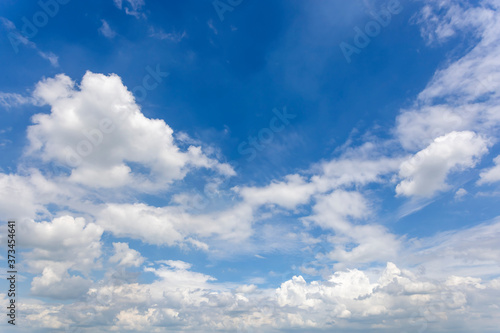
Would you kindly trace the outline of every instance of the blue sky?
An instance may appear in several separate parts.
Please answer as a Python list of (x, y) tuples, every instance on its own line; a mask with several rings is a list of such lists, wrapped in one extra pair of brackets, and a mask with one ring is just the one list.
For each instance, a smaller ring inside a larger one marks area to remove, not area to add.
[[(1, 243), (6, 246), (6, 220), (15, 219), (18, 226), (19, 314), (17, 328), (2, 322), (2, 330), (26, 332), (171, 332), (205, 332), (400, 331), (470, 332), (472, 326), (486, 332), (496, 332), (500, 283), (499, 213), (500, 151), (498, 146), (500, 69), (498, 60), (500, 23), (499, 1), (370, 0), (309, 2), (228, 0), (202, 1), (107, 0), (103, 1), (52, 0), (22, 3), (9, 0), (0, 2), (0, 189)], [(0, 290), (2, 303), (10, 299)]]

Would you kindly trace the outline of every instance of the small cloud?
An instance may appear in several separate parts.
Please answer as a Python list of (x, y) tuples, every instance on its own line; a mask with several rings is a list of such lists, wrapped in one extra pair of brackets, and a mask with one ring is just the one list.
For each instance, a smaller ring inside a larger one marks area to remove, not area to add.
[(53, 67), (58, 67), (59, 65), (58, 60), (58, 56), (51, 52), (44, 52), (39, 50), (38, 53), (41, 57), (49, 61)]
[(214, 34), (218, 35), (216, 34), (218, 34), (218, 30), (214, 27), (212, 19), (211, 21), (210, 19), (207, 23), (210, 29), (213, 30)]
[[(8, 93), (0, 92), (0, 106), (6, 107), (7, 108), (14, 107), (25, 104), (36, 104), (36, 102), (34, 98), (30, 97), (26, 97), (16, 93)], [(0, 131), (1, 135), (2, 131)]]
[(104, 20), (105, 19), (101, 20), (102, 24), (98, 31), (104, 36), (111, 39), (115, 37), (116, 36), (116, 32), (112, 30), (108, 23)]
[(455, 193), (455, 200), (458, 200), (456, 201), (462, 200), (464, 196), (468, 194), (468, 193), (465, 189), (461, 188)]
[(253, 277), (248, 280), (248, 284), (249, 283), (253, 285), (259, 285), (267, 283), (267, 280), (265, 278), (261, 277)]
[(265, 257), (261, 256), (262, 255), (255, 254), (255, 258), (256, 257), (260, 259), (267, 259)]
[(145, 0), (125, 0), (125, 2), (129, 5), (124, 7), (123, 0), (114, 0), (115, 6), (120, 9), (125, 9), (126, 14), (134, 16), (138, 18), (142, 15), (144, 18), (144, 14), (141, 14), (140, 11), (145, 4)]
[(173, 42), (178, 43), (187, 36), (186, 32), (178, 33), (175, 32), (171, 33), (166, 33), (161, 29), (157, 30), (153, 27), (150, 27), (149, 32), (149, 36), (155, 38), (162, 40), (169, 40)]
[(17, 29), (14, 23), (6, 18), (0, 17), (0, 21), (5, 29), (8, 31), (8, 38), (10, 42), (16, 53), (18, 52), (18, 46), (23, 45), (32, 49), (36, 50), (39, 55), (43, 58), (49, 61), (53, 67), (59, 67), (58, 58), (53, 52), (44, 52), (39, 49), (35, 43), (31, 41), (20, 33)]

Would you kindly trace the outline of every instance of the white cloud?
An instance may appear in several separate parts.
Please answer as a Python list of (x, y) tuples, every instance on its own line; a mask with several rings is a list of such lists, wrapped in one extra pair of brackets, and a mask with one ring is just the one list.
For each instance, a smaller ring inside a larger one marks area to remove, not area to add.
[(497, 218), (492, 221), (461, 230), (455, 230), (439, 233), (430, 237), (410, 240), (407, 248), (402, 256), (406, 264), (415, 266), (420, 265), (425, 267), (426, 275), (432, 278), (438, 278), (442, 279), (452, 275), (470, 276), (477, 277), (494, 277), (500, 275), (500, 249), (498, 246), (498, 237), (500, 237), (500, 219)]
[(86, 293), (91, 285), (91, 281), (79, 276), (72, 276), (69, 274), (65, 265), (50, 264), (43, 269), (41, 276), (34, 277), (31, 284), (31, 293), (36, 296), (47, 297), (58, 299), (74, 299), (80, 297)]
[(360, 193), (338, 190), (328, 195), (318, 197), (313, 209), (314, 214), (304, 219), (306, 221), (311, 221), (323, 228), (327, 230), (329, 229), (335, 231), (335, 236), (330, 236), (329, 240), (334, 246), (334, 250), (326, 254), (329, 259), (335, 262), (334, 267), (337, 268), (352, 267), (361, 264), (365, 264), (373, 262), (382, 262), (396, 258), (401, 245), (396, 236), (388, 232), (383, 226), (374, 224), (353, 224), (352, 220), (361, 220), (371, 215), (371, 208), (367, 201)]
[[(177, 146), (173, 136), (173, 131), (163, 120), (146, 118), (141, 112), (132, 95), (123, 84), (117, 75), (105, 75), (86, 72), (79, 87), (68, 77), (62, 74), (38, 83), (34, 95), (39, 100), (51, 106), (51, 114), (38, 114), (32, 117), (35, 124), (29, 127), (28, 136), (30, 143), (28, 154), (36, 154), (46, 161), (55, 161), (73, 167), (69, 181), (95, 188), (113, 188), (126, 186), (144, 191), (153, 191), (163, 189), (176, 180), (182, 179), (190, 169), (200, 167), (214, 170), (226, 176), (234, 175), (234, 171), (229, 165), (220, 163), (204, 154), (200, 147), (191, 146), (184, 152)], [(135, 165), (145, 168), (145, 172), (133, 171)]]
[(14, 23), (7, 19), (0, 16), (0, 20), (5, 29), (8, 31), (8, 37), (10, 42), (16, 53), (19, 51), (18, 46), (23, 45), (29, 48), (34, 49), (37, 53), (39, 55), (43, 58), (49, 61), (54, 68), (59, 66), (58, 60), (58, 56), (50, 52), (41, 51), (34, 42), (31, 41), (20, 33), (17, 29)]
[[(366, 147), (361, 147), (360, 152), (350, 153), (341, 158), (322, 163), (318, 166), (320, 173), (312, 177), (312, 181), (316, 183), (321, 192), (325, 192), (332, 189), (353, 186), (353, 185), (360, 186), (371, 183), (384, 182), (382, 176), (392, 173), (397, 170), (401, 162), (401, 158), (390, 158), (382, 156), (368, 156), (362, 151)], [(376, 150), (378, 147), (372, 147), (371, 150)]]
[(113, 30), (111, 28), (106, 20), (103, 19), (101, 20), (102, 24), (100, 28), (99, 27), (99, 32), (104, 36), (111, 39), (115, 37), (116, 36), (116, 32)]
[(453, 131), (471, 130), (484, 135), (494, 135), (496, 126), (500, 123), (500, 61), (497, 55), (500, 51), (500, 19), (497, 13), (500, 7), (497, 1), (480, 1), (476, 4), (462, 4), (455, 1), (426, 1), (426, 5), (420, 14), (418, 21), (424, 37), (432, 43), (443, 43), (450, 37), (460, 32), (468, 35), (470, 40), (478, 40), (458, 60), (449, 62), (436, 72), (428, 85), (419, 95), (414, 107), (403, 111), (397, 120), (396, 132), (403, 146), (408, 149), (421, 149), (430, 143), (437, 137)]
[(131, 267), (129, 266), (138, 267), (144, 262), (145, 258), (143, 258), (139, 252), (133, 249), (130, 249), (128, 243), (124, 243), (116, 242), (118, 243), (113, 243), (114, 253), (108, 260), (112, 263), (116, 263), (120, 266)]
[(159, 278), (150, 284), (105, 285), (89, 291), (89, 304), (96, 304), (91, 300), (106, 299), (99, 305), (107, 310), (107, 317), (98, 317), (94, 319), (118, 329), (130, 328), (133, 332), (150, 331), (155, 327), (174, 325), (180, 329), (187, 330), (194, 326), (205, 331), (230, 330), (256, 330), (260, 332), (272, 332), (290, 329), (309, 330), (315, 328), (346, 332), (354, 326), (365, 327), (376, 327), (382, 323), (386, 332), (397, 332), (403, 328), (426, 329), (450, 328), (458, 322), (459, 328), (455, 332), (465, 332), (469, 329), (459, 327), (474, 320), (475, 329), (486, 328), (495, 322), (493, 314), (497, 309), (487, 307), (500, 293), (499, 283), (495, 280), (487, 281), (469, 276), (449, 276), (443, 279), (433, 280), (421, 275), (417, 275), (390, 262), (382, 270), (374, 269), (363, 271), (356, 269), (338, 271), (323, 280), (308, 282), (299, 275), (282, 283), (278, 289), (260, 289), (255, 286), (228, 287), (217, 283), (209, 276), (190, 271), (187, 263), (174, 262), (161, 267), (148, 269)]
[(58, 67), (59, 65), (59, 57), (53, 53), (52, 52), (48, 52), (38, 51), (38, 54), (43, 58), (49, 61), (53, 67)]
[(138, 18), (141, 16), (140, 10), (145, 6), (145, 1), (143, 0), (125, 0), (125, 1), (127, 5), (125, 6), (124, 7), (123, 0), (114, 0), (116, 7), (120, 9), (125, 8), (125, 10), (126, 14), (134, 16)]
[(487, 152), (487, 148), (488, 144), (486, 140), (474, 133), (469, 131), (452, 132), (444, 136), (438, 137), (426, 148), (422, 150), (401, 164), (399, 175), (403, 180), (396, 186), (396, 191), (397, 195), (429, 197), (438, 191), (446, 190), (449, 186), (446, 183), (446, 179), (449, 173), (455, 170), (470, 168), (475, 166), (477, 159)]
[(8, 108), (15, 107), (26, 104), (34, 104), (37, 102), (31, 97), (27, 97), (19, 94), (13, 93), (8, 93), (0, 92), (0, 105), (5, 107)]
[(300, 204), (307, 204), (312, 196), (316, 191), (316, 187), (300, 175), (295, 174), (286, 176), (284, 181), (280, 182), (274, 182), (264, 187), (250, 187), (236, 188), (236, 192), (242, 197), (245, 202), (253, 206), (259, 206), (269, 204), (275, 204), (289, 209), (293, 209)]
[(41, 213), (46, 211), (43, 205), (36, 203), (36, 193), (31, 182), (27, 179), (19, 175), (9, 174), (9, 175), (0, 173), (0, 210), (4, 216), (10, 219), (14, 218), (18, 220), (23, 218), (36, 216), (37, 213)]
[(184, 31), (181, 33), (173, 32), (169, 33), (165, 33), (162, 29), (158, 29), (158, 30), (151, 26), (149, 29), (149, 36), (155, 38), (162, 40), (169, 40), (173, 42), (178, 43), (184, 39), (187, 35), (188, 34)]
[(480, 173), (480, 180), (477, 182), (479, 185), (497, 182), (500, 181), (500, 155), (494, 159), (495, 165), (495, 166)]
[(370, 213), (370, 209), (368, 203), (360, 193), (356, 192), (349, 192), (341, 190), (338, 190), (328, 195), (319, 197), (313, 209), (316, 214), (313, 220), (320, 226), (325, 229), (332, 229), (342, 231), (349, 229), (350, 225), (348, 221), (349, 218), (360, 219), (367, 217)]
[(88, 272), (94, 268), (94, 260), (101, 256), (101, 249), (100, 240), (103, 230), (100, 226), (92, 223), (86, 223), (83, 218), (74, 218), (70, 216), (56, 218), (51, 222), (36, 222), (27, 219), (18, 222), (19, 234), (19, 245), (26, 248), (33, 248), (33, 250), (25, 254), (29, 261), (29, 265), (36, 269), (42, 269), (45, 261), (54, 261), (66, 263), (74, 270), (78, 270), (82, 272)]
[(467, 190), (463, 189), (465, 188), (461, 188), (457, 190), (455, 194), (455, 199), (457, 200), (461, 200), (468, 194)]
[(67, 216), (56, 218), (50, 222), (37, 222), (28, 219), (17, 221), (18, 235), (18, 242), (20, 247), (32, 249), (24, 254), (24, 262), (27, 266), (29, 272), (43, 275), (33, 278), (30, 291), (35, 295), (44, 296), (61, 299), (78, 297), (86, 292), (91, 282), (79, 276), (69, 274), (69, 270), (76, 271), (86, 274), (97, 268), (96, 261), (101, 255), (101, 245), (100, 240), (104, 229), (92, 223), (86, 223), (84, 219)]
[[(198, 248), (207, 249), (207, 245), (196, 239), (214, 237), (220, 241), (232, 243), (244, 240), (253, 234), (251, 224), (253, 217), (253, 212), (251, 207), (242, 204), (217, 212), (201, 214), (191, 214), (182, 207), (174, 206), (157, 208), (143, 204), (107, 204), (98, 215), (98, 224), (118, 237), (128, 237), (141, 240), (150, 244), (175, 246), (173, 245), (191, 244)], [(144, 228), (145, 224), (149, 227)]]

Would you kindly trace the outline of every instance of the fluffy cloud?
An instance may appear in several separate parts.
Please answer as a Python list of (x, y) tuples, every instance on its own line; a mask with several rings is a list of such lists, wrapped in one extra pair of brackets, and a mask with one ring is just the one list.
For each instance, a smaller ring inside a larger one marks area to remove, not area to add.
[(164, 245), (180, 245), (188, 242), (196, 247), (205, 248), (204, 244), (191, 237), (215, 237), (219, 240), (224, 240), (230, 242), (236, 242), (248, 238), (252, 233), (251, 223), (253, 219), (253, 209), (247, 205), (241, 204), (228, 209), (213, 213), (199, 214), (191, 214), (180, 206), (154, 207), (143, 204), (108, 204), (98, 215), (98, 224), (118, 237), (128, 237), (141, 240), (149, 244)]
[[(184, 152), (176, 145), (173, 135), (173, 131), (163, 120), (146, 118), (141, 112), (132, 95), (122, 83), (120, 78), (114, 74), (108, 76), (86, 72), (79, 87), (66, 75), (61, 75), (39, 82), (34, 93), (37, 99), (51, 107), (51, 114), (38, 114), (33, 117), (34, 124), (28, 128), (28, 136), (30, 143), (28, 154), (37, 154), (45, 161), (56, 161), (72, 167), (69, 181), (95, 188), (113, 188), (126, 186), (145, 191), (161, 189), (176, 180), (182, 179), (191, 168), (208, 168), (227, 176), (234, 175), (233, 169), (228, 164), (221, 164), (205, 155), (199, 147), (191, 146)], [(143, 167), (146, 171), (140, 172)]]
[(306, 204), (310, 199), (312, 195), (317, 191), (315, 186), (299, 175), (295, 174), (286, 176), (284, 181), (280, 182), (274, 182), (264, 187), (245, 187), (237, 190), (237, 191), (244, 201), (253, 206), (259, 206), (269, 204), (273, 204), (281, 206), (285, 208), (292, 209), (301, 204)]
[(10, 175), (0, 173), (0, 209), (4, 215), (8, 218), (17, 220), (28, 217), (34, 218), (39, 213), (47, 212), (44, 206), (36, 202), (36, 191), (32, 183), (27, 178), (13, 174), (8, 174)]
[(121, 243), (113, 243), (114, 253), (108, 260), (112, 263), (116, 263), (120, 266), (124, 266), (126, 267), (131, 266), (138, 267), (144, 262), (144, 258), (140, 254), (138, 251), (129, 248), (129, 245), (126, 243)]
[(477, 159), (487, 152), (487, 141), (473, 132), (467, 131), (461, 132), (452, 132), (444, 136), (436, 138), (428, 147), (422, 150), (401, 164), (399, 175), (403, 180), (397, 185), (396, 190), (398, 195), (427, 197), (432, 196), (435, 192), (447, 189), (446, 179), (449, 173), (454, 170), (470, 168), (476, 165)]
[[(500, 294), (500, 284), (498, 280), (487, 281), (471, 276), (450, 276), (444, 279), (434, 280), (401, 268), (390, 262), (381, 268), (364, 271), (356, 269), (338, 271), (323, 280), (307, 282), (302, 276), (296, 276), (282, 283), (277, 289), (261, 289), (251, 285), (233, 287), (216, 282), (212, 277), (192, 271), (189, 264), (177, 261), (163, 261), (159, 267), (146, 269), (158, 278), (154, 282), (147, 284), (102, 284), (89, 290), (87, 302), (82, 302), (42, 308), (32, 303), (26, 304), (23, 314), (29, 322), (33, 322), (48, 309), (53, 320), (60, 327), (70, 327), (83, 320), (97, 331), (129, 330), (135, 332), (158, 330), (157, 331), (202, 329), (206, 331), (230, 330), (235, 331), (256, 330), (262, 332), (273, 332), (291, 329), (306, 330), (314, 329), (347, 332), (354, 327), (381, 327), (388, 332), (398, 332), (403, 327), (421, 330), (434, 330), (440, 327), (459, 332), (468, 332), (469, 324), (486, 332), (495, 321), (495, 308), (490, 306)], [(34, 325), (39, 327), (44, 323), (40, 321)]]
[(55, 264), (49, 263), (43, 270), (41, 276), (34, 277), (31, 284), (31, 292), (33, 295), (58, 299), (75, 299), (85, 294), (91, 285), (91, 281), (79, 276), (71, 276), (68, 272), (68, 267), (63, 264)]
[(334, 246), (334, 250), (327, 254), (328, 258), (336, 263), (334, 268), (340, 268), (373, 262), (381, 262), (395, 257), (400, 247), (400, 243), (396, 236), (388, 232), (383, 226), (374, 224), (353, 224), (352, 220), (359, 220), (370, 216), (371, 212), (370, 206), (365, 198), (359, 192), (347, 192), (342, 190), (338, 190), (328, 195), (318, 197), (315, 205), (313, 209), (314, 214), (304, 219), (306, 221), (312, 221), (324, 229), (330, 229), (335, 232), (335, 236), (331, 236), (329, 239)]
[(20, 247), (32, 249), (24, 254), (26, 264), (30, 273), (41, 274), (33, 279), (31, 286), (31, 290), (34, 295), (45, 296), (55, 298), (74, 298), (80, 296), (86, 292), (91, 283), (89, 280), (77, 275), (70, 275), (69, 270), (87, 274), (98, 266), (95, 261), (101, 256), (101, 236), (103, 232), (102, 228), (92, 223), (87, 223), (81, 218), (76, 219), (70, 216), (64, 216), (49, 222), (37, 222), (26, 219), (17, 222), (18, 232), (18, 242)]
[(494, 159), (495, 165), (495, 166), (480, 173), (480, 179), (478, 182), (479, 185), (496, 182), (500, 181), (500, 156), (498, 156)]

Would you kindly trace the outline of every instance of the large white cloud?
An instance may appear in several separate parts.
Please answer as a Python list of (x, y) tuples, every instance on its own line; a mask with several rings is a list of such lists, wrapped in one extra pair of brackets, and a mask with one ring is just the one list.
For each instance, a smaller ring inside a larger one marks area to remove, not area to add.
[(192, 271), (189, 263), (168, 260), (158, 263), (159, 267), (146, 268), (158, 278), (152, 283), (102, 284), (88, 290), (88, 301), (43, 308), (27, 301), (23, 315), (35, 327), (49, 327), (50, 323), (38, 320), (41, 314), (50, 309), (51, 320), (60, 327), (71, 327), (83, 323), (92, 327), (97, 332), (129, 330), (133, 332), (181, 330), (226, 331), (247, 331), (272, 332), (292, 329), (305, 331), (314, 329), (347, 332), (355, 328), (382, 328), (387, 332), (397, 332), (403, 330), (433, 330), (446, 329), (458, 332), (470, 332), (470, 326), (485, 332), (495, 324), (495, 307), (491, 307), (500, 293), (500, 281), (496, 280), (485, 281), (476, 277), (458, 275), (436, 280), (399, 267), (390, 262), (380, 269), (362, 270), (355, 269), (338, 271), (324, 279), (308, 282), (300, 275), (284, 282), (276, 289), (260, 289), (253, 285), (233, 286), (216, 282), (212, 277)]
[(68, 76), (61, 74), (38, 83), (34, 95), (37, 99), (51, 107), (50, 114), (38, 114), (32, 117), (35, 124), (29, 127), (28, 136), (30, 143), (28, 154), (37, 154), (45, 161), (55, 161), (70, 166), (72, 170), (69, 180), (75, 183), (97, 188), (111, 188), (127, 186), (144, 191), (166, 188), (172, 182), (183, 178), (190, 169), (200, 167), (210, 169), (227, 176), (234, 175), (234, 171), (229, 165), (219, 163), (202, 152), (201, 147), (191, 146), (183, 152), (176, 144), (172, 130), (163, 120), (146, 118), (141, 112), (132, 95), (123, 84), (117, 75), (104, 75), (87, 72), (78, 87)]
[(181, 206), (154, 207), (143, 204), (108, 204), (98, 215), (98, 224), (118, 237), (128, 237), (138, 239), (150, 244), (171, 246), (175, 245), (190, 244), (201, 249), (206, 249), (206, 245), (195, 238), (203, 237), (215, 237), (220, 240), (235, 242), (245, 240), (253, 233), (251, 225), (253, 218), (253, 211), (251, 207), (244, 204), (236, 205), (226, 210), (217, 211), (213, 213), (193, 214), (187, 211)]
[(446, 178), (451, 171), (474, 167), (478, 159), (487, 152), (488, 142), (484, 139), (471, 131), (464, 131), (462, 132), (453, 132), (437, 138), (426, 148), (422, 150), (401, 164), (399, 175), (403, 180), (397, 185), (396, 190), (398, 195), (427, 197), (432, 196), (435, 192), (447, 189)]

